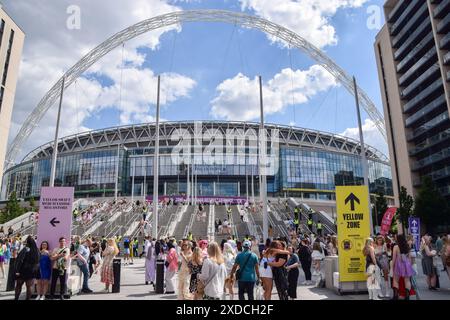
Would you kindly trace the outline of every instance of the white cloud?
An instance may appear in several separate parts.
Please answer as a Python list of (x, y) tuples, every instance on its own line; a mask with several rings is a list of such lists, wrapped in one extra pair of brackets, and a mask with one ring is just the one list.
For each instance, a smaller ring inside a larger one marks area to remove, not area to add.
[[(377, 149), (382, 152), (389, 157), (388, 147), (386, 142), (373, 121), (370, 119), (366, 119), (362, 127), (364, 138), (365, 143)], [(354, 128), (348, 128), (342, 133), (339, 134), (347, 137), (355, 139), (359, 142), (359, 131), (358, 126)]]
[[(328, 45), (336, 45), (338, 40), (335, 29), (330, 23), (330, 19), (334, 16), (339, 9), (360, 7), (369, 0), (325, 0), (321, 1), (313, 0), (240, 0), (242, 10), (250, 10), (256, 13), (257, 15), (284, 26), (300, 35), (304, 38), (318, 47), (322, 48)], [(277, 38), (269, 37), (273, 42)]]
[[(165, 13), (182, 10), (181, 8), (171, 4), (169, 0), (136, 0), (132, 1), (84, 0), (57, 0), (25, 1), (5, 0), (4, 7), (26, 33), (26, 38), (17, 90), (10, 134), (10, 141), (14, 138), (26, 118), (35, 107), (43, 96), (62, 75), (67, 70), (89, 51), (115, 33), (137, 22)], [(74, 85), (65, 92), (64, 105), (62, 119), (61, 136), (90, 129), (80, 125), (85, 120), (106, 108), (115, 108), (119, 110), (121, 124), (153, 120), (154, 106), (156, 99), (156, 77), (153, 71), (144, 67), (145, 55), (138, 48), (146, 47), (154, 50), (158, 48), (160, 36), (170, 30), (181, 30), (179, 26), (175, 25), (147, 33), (130, 41), (125, 44), (124, 55), (126, 63), (123, 71), (122, 96), (122, 103), (119, 107), (119, 99), (122, 49), (118, 48), (107, 55), (89, 69), (84, 78), (78, 80), (76, 94)], [(187, 97), (196, 84), (194, 80), (182, 75), (171, 73), (162, 75), (162, 106), (183, 97)], [(23, 153), (53, 139), (56, 119), (56, 104), (48, 112), (34, 131), (23, 148)], [(70, 15), (65, 10), (72, 5), (80, 6), (81, 12), (81, 30), (71, 30), (66, 27), (66, 21)], [(95, 78), (98, 77), (109, 79), (110, 85), (103, 87)]]
[[(294, 71), (289, 68), (284, 69), (263, 85), (264, 109), (264, 114), (272, 114), (283, 111), (288, 105), (306, 103), (312, 97), (320, 92), (328, 90), (337, 85), (335, 78), (327, 71), (322, 67), (318, 65), (313, 65), (306, 71), (298, 70)], [(240, 73), (233, 78), (228, 79), (219, 84), (216, 89), (218, 96), (211, 101), (212, 108), (211, 115), (216, 118), (224, 118), (227, 120), (241, 120), (245, 121), (249, 120), (258, 119), (260, 114), (259, 99), (259, 82), (258, 78), (250, 79)]]

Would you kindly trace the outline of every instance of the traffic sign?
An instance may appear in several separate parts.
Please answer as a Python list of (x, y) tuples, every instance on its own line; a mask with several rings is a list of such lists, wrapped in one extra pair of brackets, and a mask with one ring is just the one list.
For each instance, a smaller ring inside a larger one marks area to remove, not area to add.
[(48, 242), (51, 250), (59, 246), (59, 237), (65, 237), (68, 243), (70, 242), (72, 222), (72, 207), (74, 195), (74, 187), (42, 187), (41, 191), (39, 213), (39, 218), (37, 234), (39, 247), (43, 240)]
[(418, 217), (409, 217), (409, 227), (410, 233), (413, 237), (414, 239), (415, 247), (416, 251), (418, 251), (420, 247), (420, 218)]
[(366, 281), (365, 269), (366, 265), (362, 251), (364, 247), (365, 241), (370, 235), (370, 213), (368, 201), (368, 188), (365, 186), (343, 186), (341, 187), (336, 187), (337, 225), (339, 248), (339, 276), (341, 282)]

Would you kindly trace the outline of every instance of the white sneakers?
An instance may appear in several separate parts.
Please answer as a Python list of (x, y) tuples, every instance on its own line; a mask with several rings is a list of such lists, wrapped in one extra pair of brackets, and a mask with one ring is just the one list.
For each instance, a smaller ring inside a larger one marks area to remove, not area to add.
[(34, 300), (45, 300), (45, 295), (40, 296), (42, 295), (37, 295), (36, 299)]

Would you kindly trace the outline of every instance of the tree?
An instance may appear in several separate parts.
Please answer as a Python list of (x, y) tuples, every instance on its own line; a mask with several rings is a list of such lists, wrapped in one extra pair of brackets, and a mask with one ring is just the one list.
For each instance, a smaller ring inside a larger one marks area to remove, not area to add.
[(29, 201), (30, 211), (34, 211), (33, 212), (37, 211), (36, 205), (34, 197), (31, 197)]
[(386, 197), (384, 195), (383, 191), (378, 191), (376, 198), (375, 196), (374, 207), (374, 211), (375, 223), (380, 226), (383, 218), (383, 216), (387, 209), (388, 209), (388, 205)]
[(408, 219), (412, 214), (412, 209), (414, 205), (414, 199), (407, 193), (407, 189), (406, 188), (402, 186), (401, 189), (400, 193), (399, 198), (400, 205), (397, 211), (397, 219), (399, 219), (402, 224), (402, 228), (403, 234), (406, 234), (405, 230), (408, 228)]
[(11, 220), (23, 214), (25, 210), (21, 207), (16, 195), (16, 191), (13, 191), (10, 195), (9, 199), (5, 208), (5, 213), (3, 216), (3, 223)]
[(447, 224), (450, 222), (449, 213), (449, 207), (445, 199), (438, 191), (435, 185), (430, 177), (426, 176), (422, 180), (422, 185), (416, 197), (415, 202), (414, 214), (421, 218), (421, 222), (425, 224), (428, 230), (433, 230), (438, 226)]

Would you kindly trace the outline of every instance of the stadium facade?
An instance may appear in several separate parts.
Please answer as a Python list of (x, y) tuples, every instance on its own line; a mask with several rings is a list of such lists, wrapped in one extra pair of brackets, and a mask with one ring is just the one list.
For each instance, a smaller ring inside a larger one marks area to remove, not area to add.
[[(160, 164), (159, 195), (179, 195), (187, 192), (187, 174), (194, 172), (197, 178), (197, 194), (201, 196), (250, 196), (259, 194), (258, 145), (259, 123), (245, 122), (204, 121), (200, 122), (164, 122), (160, 124)], [(138, 196), (151, 195), (153, 191), (153, 160), (155, 129), (155, 123), (110, 128), (78, 134), (59, 139), (55, 186), (74, 186), (76, 197), (114, 196), (117, 179), (119, 196)], [(308, 199), (335, 200), (335, 186), (363, 184), (363, 178), (359, 142), (349, 138), (312, 130), (278, 125), (266, 124), (265, 131), (267, 138), (267, 153), (272, 167), (267, 172), (268, 195), (273, 196), (294, 196)], [(49, 184), (53, 143), (48, 143), (32, 151), (18, 164), (5, 171), (2, 184), (1, 199), (5, 200), (11, 192), (15, 190), (19, 198), (39, 197), (40, 188)], [(370, 193), (381, 191), (389, 197), (393, 196), (391, 170), (387, 157), (374, 148), (367, 146), (366, 153), (369, 164)]]

